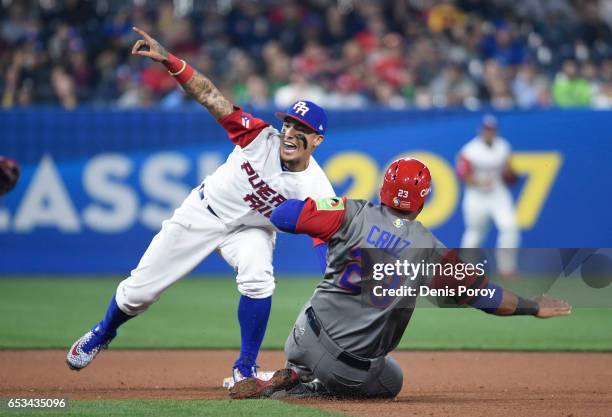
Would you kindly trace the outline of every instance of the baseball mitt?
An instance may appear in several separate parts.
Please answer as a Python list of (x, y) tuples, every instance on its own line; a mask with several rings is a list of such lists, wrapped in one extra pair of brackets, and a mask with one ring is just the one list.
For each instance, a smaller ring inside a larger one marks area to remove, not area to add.
[(0, 196), (5, 194), (12, 190), (15, 186), (19, 178), (20, 173), (20, 169), (18, 163), (14, 160), (1, 156), (0, 157)]

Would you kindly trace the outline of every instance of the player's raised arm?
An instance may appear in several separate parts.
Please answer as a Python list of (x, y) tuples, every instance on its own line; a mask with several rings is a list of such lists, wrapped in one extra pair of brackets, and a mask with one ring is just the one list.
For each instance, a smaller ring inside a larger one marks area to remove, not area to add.
[(211, 115), (217, 119), (223, 118), (231, 114), (234, 110), (233, 104), (224, 97), (211, 80), (196, 70), (184, 61), (178, 58), (169, 52), (146, 32), (134, 26), (133, 30), (143, 37), (135, 43), (132, 49), (132, 54), (150, 58), (165, 65), (169, 72), (182, 86), (185, 91), (200, 104), (207, 108)]

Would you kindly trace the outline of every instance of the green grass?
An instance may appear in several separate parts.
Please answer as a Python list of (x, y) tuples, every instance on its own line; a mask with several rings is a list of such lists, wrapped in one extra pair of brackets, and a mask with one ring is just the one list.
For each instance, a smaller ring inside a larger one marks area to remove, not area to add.
[[(576, 308), (571, 316), (547, 320), (538, 320), (532, 317), (494, 317), (472, 309), (418, 308), (400, 344), (399, 349), (443, 349), (544, 350), (612, 351), (612, 309), (598, 308)], [(101, 318), (119, 280), (113, 277), (90, 279), (34, 279), (18, 278), (0, 279), (0, 348), (65, 348)], [(238, 348), (240, 340), (236, 314), (238, 295), (233, 278), (228, 276), (208, 279), (188, 278), (169, 289), (149, 311), (123, 326), (112, 348)], [(317, 281), (310, 279), (296, 279), (279, 277), (264, 348), (280, 349), (301, 307), (312, 293)]]
[(220, 400), (183, 400), (179, 401), (139, 400), (122, 401), (116, 400), (105, 400), (103, 401), (71, 401), (66, 409), (56, 410), (21, 410), (0, 408), (0, 416), (31, 416), (35, 417), (46, 416), (87, 416), (96, 417), (108, 416), (145, 417), (188, 416), (211, 417), (224, 416), (231, 412), (231, 417), (283, 417), (287, 416), (304, 417), (332, 417), (341, 415), (312, 408), (293, 405), (273, 400), (254, 400), (242, 401)]

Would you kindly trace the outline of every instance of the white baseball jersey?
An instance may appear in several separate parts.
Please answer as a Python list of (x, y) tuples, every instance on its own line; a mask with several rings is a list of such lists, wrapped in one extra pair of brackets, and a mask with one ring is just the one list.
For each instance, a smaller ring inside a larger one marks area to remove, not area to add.
[(118, 307), (127, 314), (140, 314), (159, 298), (164, 291), (192, 270), (215, 250), (237, 271), (236, 280), (240, 293), (251, 298), (265, 298), (272, 295), (275, 287), (272, 260), (275, 238), (275, 228), (268, 219), (273, 209), (288, 198), (304, 199), (308, 197), (321, 198), (333, 196), (334, 192), (329, 180), (312, 157), (306, 170), (299, 172), (283, 171), (280, 158), (280, 144), (278, 131), (265, 122), (250, 115), (238, 108), (232, 114), (219, 121), (228, 133), (231, 140), (237, 145), (224, 164), (204, 180), (205, 201), (202, 201), (198, 188), (194, 189), (170, 218), (162, 223), (162, 228), (152, 241), (131, 275), (120, 283), (116, 293)]
[(505, 184), (503, 176), (506, 170), (508, 161), (511, 155), (511, 147), (507, 141), (500, 137), (496, 137), (490, 146), (488, 145), (483, 138), (477, 136), (462, 147), (459, 156), (458, 164), (457, 168), (459, 175), (463, 177), (472, 173), (476, 185), (467, 185), (467, 189), (476, 189), (482, 191), (491, 191)]
[(273, 209), (287, 199), (323, 198), (334, 196), (334, 190), (319, 164), (311, 156), (307, 169), (297, 172), (283, 170), (280, 158), (280, 149), (279, 132), (267, 123), (237, 108), (233, 113), (218, 121), (227, 132), (231, 140), (237, 145), (229, 156), (224, 164), (204, 180), (204, 193), (209, 204), (220, 219), (228, 225), (244, 225), (274, 228), (269, 219)]
[[(463, 202), (463, 209), (464, 221), (466, 228), (461, 241), (461, 247), (472, 248), (481, 247), (488, 231), (489, 221), (493, 220), (498, 230), (497, 248), (516, 248), (520, 243), (520, 236), (518, 228), (511, 194), (505, 184), (512, 176), (508, 163), (511, 153), (511, 148), (508, 142), (500, 137), (496, 137), (490, 146), (479, 136), (470, 141), (461, 149), (457, 163), (457, 172), (463, 178), (471, 174), (476, 184), (466, 184)], [(516, 259), (515, 252), (509, 251), (499, 252), (497, 259), (498, 272), (510, 274), (516, 272)]]

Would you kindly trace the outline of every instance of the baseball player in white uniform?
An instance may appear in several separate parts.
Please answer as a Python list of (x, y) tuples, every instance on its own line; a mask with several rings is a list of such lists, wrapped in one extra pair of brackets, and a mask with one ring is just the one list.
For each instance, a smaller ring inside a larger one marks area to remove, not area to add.
[[(74, 343), (67, 355), (67, 363), (71, 369), (79, 370), (87, 366), (114, 338), (118, 327), (156, 302), (164, 291), (191, 271), (215, 250), (237, 271), (236, 279), (241, 296), (238, 308), (238, 318), (241, 330), (241, 353), (234, 365), (234, 379), (238, 380), (255, 375), (257, 356), (264, 336), (271, 307), (271, 298), (275, 287), (272, 263), (272, 256), (275, 240), (275, 227), (268, 221), (273, 209), (288, 198), (327, 197), (335, 195), (333, 189), (323, 171), (310, 154), (322, 143), (327, 124), (325, 111), (312, 102), (299, 101), (290, 106), (286, 113), (276, 113), (283, 122), (282, 131), (232, 105), (206, 77), (167, 51), (144, 31), (134, 28), (143, 37), (133, 47), (132, 54), (148, 57), (163, 64), (188, 93), (204, 106), (226, 131), (231, 141), (236, 145), (224, 164), (192, 191), (170, 219), (163, 222), (161, 230), (154, 238), (131, 275), (120, 283), (110, 302), (104, 319)], [(326, 254), (326, 245), (317, 241), (315, 245), (320, 256)]]
[[(480, 134), (463, 146), (457, 158), (457, 173), (466, 185), (463, 202), (463, 215), (466, 228), (462, 238), (461, 246), (465, 248), (475, 248), (480, 247), (488, 231), (491, 218), (498, 229), (497, 248), (517, 248), (520, 243), (520, 236), (516, 220), (515, 211), (512, 197), (507, 185), (515, 182), (516, 178), (510, 166), (511, 146), (506, 140), (498, 135), (498, 124), (496, 118), (491, 115), (486, 115), (483, 119)], [(498, 271), (500, 275), (510, 277), (516, 275), (516, 251), (504, 249), (497, 252)]]

